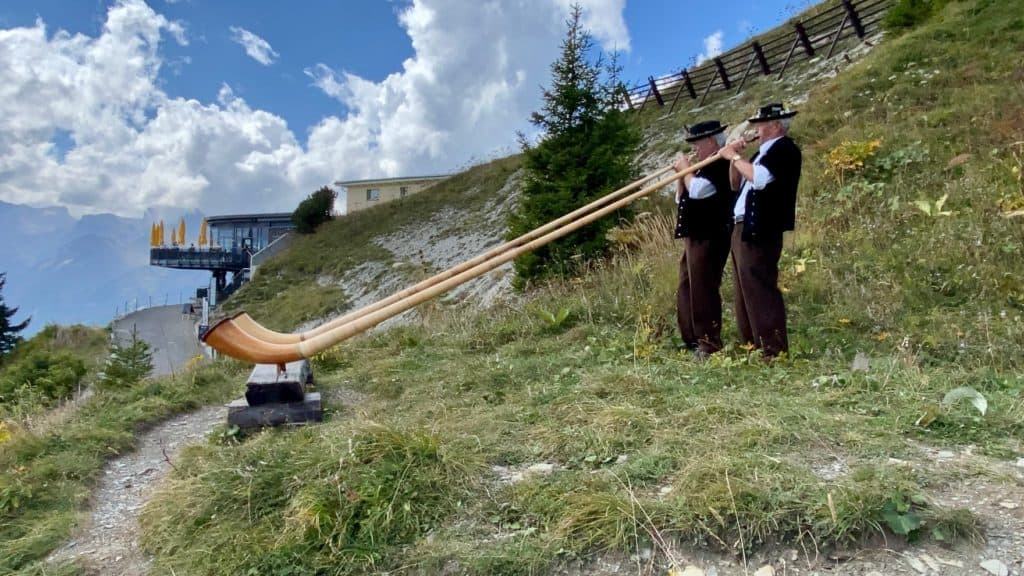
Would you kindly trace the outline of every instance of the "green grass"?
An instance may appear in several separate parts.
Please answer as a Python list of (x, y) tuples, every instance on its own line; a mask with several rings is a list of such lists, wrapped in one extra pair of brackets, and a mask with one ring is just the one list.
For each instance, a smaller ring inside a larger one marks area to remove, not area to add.
[(195, 369), (175, 376), (149, 379), (123, 390), (100, 390), (74, 410), (47, 426), (35, 426), (29, 429), (15, 425), (12, 435), (0, 444), (0, 572), (22, 571), (26, 574), (51, 574), (58, 570), (74, 571), (72, 567), (46, 567), (42, 561), (53, 550), (67, 540), (88, 503), (90, 494), (107, 460), (133, 448), (136, 435), (148, 424), (209, 403), (224, 400), (238, 389), (238, 364), (220, 363)]
[[(524, 302), (477, 313), (440, 311), (425, 325), (397, 328), (352, 340), (316, 358), (318, 383), (327, 400), (328, 419), (316, 428), (267, 431), (245, 440), (194, 447), (144, 513), (144, 546), (155, 555), (154, 574), (319, 574), (398, 573), (535, 574), (602, 550), (626, 553), (646, 544), (677, 541), (737, 554), (766, 546), (855, 547), (882, 533), (912, 540), (978, 538), (978, 521), (969, 511), (937, 507), (932, 499), (958, 472), (934, 467), (919, 446), (968, 447), (993, 458), (1020, 458), (1024, 427), (1024, 260), (1024, 229), (1002, 213), (1022, 200), (1020, 151), (1008, 144), (1024, 141), (1019, 46), (1024, 44), (1024, 17), (1009, 2), (950, 2), (931, 21), (885, 44), (833, 81), (815, 85), (794, 126), (805, 157), (796, 234), (789, 236), (780, 269), (790, 320), (791, 354), (772, 364), (734, 345), (700, 365), (674, 348), (673, 297), (679, 247), (670, 240), (670, 209), (663, 198), (645, 202), (648, 213), (628, 235), (640, 238), (639, 246), (592, 265), (582, 276), (539, 288)], [(273, 276), (293, 284), (311, 284), (318, 274), (338, 274), (371, 255), (371, 239), (409, 221), (405, 212), (354, 215), (309, 238)], [(735, 124), (777, 93), (762, 81), (741, 97), (694, 114), (641, 113), (653, 154), (672, 150), (682, 126), (713, 114)], [(828, 154), (844, 141), (882, 141), (859, 169), (833, 175)], [(945, 393), (960, 386), (972, 386), (989, 400), (984, 417), (966, 405), (941, 406)], [(553, 471), (505, 484), (491, 466), (522, 470), (535, 463), (551, 463)], [(514, 167), (514, 159), (501, 171), (470, 171), (463, 178), (489, 178), (482, 190), (496, 190)], [(339, 403), (349, 389), (366, 395), (357, 408)], [(857, 351), (871, 358), (869, 371), (851, 369)], [(253, 299), (244, 303), (266, 312), (276, 301)], [(725, 332), (735, 334), (728, 305)], [(775, 85), (779, 92), (808, 87)], [(351, 258), (342, 248), (354, 237)], [(295, 301), (295, 317), (308, 313)], [(732, 302), (728, 277), (723, 297)], [(966, 164), (949, 162), (966, 152)]]

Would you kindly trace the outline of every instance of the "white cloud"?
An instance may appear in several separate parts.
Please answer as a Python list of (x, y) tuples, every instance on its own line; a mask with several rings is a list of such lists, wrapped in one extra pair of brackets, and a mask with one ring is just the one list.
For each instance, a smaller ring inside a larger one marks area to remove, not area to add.
[(716, 57), (722, 53), (724, 34), (722, 30), (718, 30), (703, 39), (704, 51), (697, 56), (697, 65), (709, 59)]
[(279, 55), (266, 40), (244, 28), (232, 26), (230, 27), (231, 39), (245, 49), (246, 54), (264, 66), (268, 66), (272, 64)]
[(630, 37), (624, 20), (622, 16), (625, 8), (626, 0), (592, 0), (580, 2), (576, 0), (555, 0), (566, 15), (573, 4), (579, 3), (584, 7), (583, 22), (584, 27), (588, 29), (605, 50), (630, 52)]
[[(516, 131), (527, 128), (529, 113), (539, 107), (540, 85), (549, 82), (549, 63), (556, 57), (568, 12), (563, 0), (523, 0), (515, 4), (495, 1), (466, 3), (461, 0), (416, 0), (398, 13), (415, 53), (383, 81), (373, 82), (323, 63), (311, 63), (306, 72), (316, 87), (343, 104), (337, 116), (327, 116), (306, 131), (304, 144), (277, 114), (252, 108), (225, 84), (214, 103), (169, 96), (160, 88), (160, 42), (167, 37), (184, 44), (183, 27), (154, 12), (143, 0), (119, 0), (109, 9), (104, 27), (96, 37), (60, 32), (49, 35), (42, 21), (31, 27), (0, 30), (0, 200), (35, 205), (63, 205), (76, 213), (111, 212), (134, 217), (150, 206), (175, 206), (212, 213), (289, 210), (313, 190), (334, 180), (447, 172), (473, 159), (514, 148)], [(621, 48), (629, 45), (619, 1), (595, 0), (585, 5), (585, 13), (605, 31), (601, 41)]]

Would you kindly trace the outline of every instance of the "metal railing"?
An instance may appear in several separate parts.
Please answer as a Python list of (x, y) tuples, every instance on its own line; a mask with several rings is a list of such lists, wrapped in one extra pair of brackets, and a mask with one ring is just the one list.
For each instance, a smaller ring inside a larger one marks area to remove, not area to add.
[(239, 270), (249, 267), (250, 252), (240, 250), (234, 250), (179, 248), (150, 248), (150, 264), (169, 268), (207, 270)]

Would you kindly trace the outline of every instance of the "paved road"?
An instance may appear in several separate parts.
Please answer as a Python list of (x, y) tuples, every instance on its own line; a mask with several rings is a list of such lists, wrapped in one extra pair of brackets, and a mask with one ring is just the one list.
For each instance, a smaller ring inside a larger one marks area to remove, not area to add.
[(133, 326), (137, 329), (139, 337), (149, 343), (153, 351), (154, 376), (166, 375), (178, 370), (194, 357), (202, 353), (195, 335), (193, 319), (185, 317), (181, 314), (182, 305), (171, 305), (140, 310), (115, 321), (113, 327), (115, 336), (121, 343), (129, 339)]

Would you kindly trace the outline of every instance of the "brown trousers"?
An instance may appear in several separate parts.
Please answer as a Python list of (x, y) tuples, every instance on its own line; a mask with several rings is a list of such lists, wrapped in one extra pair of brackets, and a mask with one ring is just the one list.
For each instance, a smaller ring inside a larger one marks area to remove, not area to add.
[(699, 348), (706, 353), (714, 353), (722, 348), (721, 332), (722, 308), (720, 289), (724, 267), (729, 253), (728, 236), (723, 233), (721, 237), (710, 240), (703, 240), (686, 238), (684, 244), (684, 252), (680, 260), (679, 281), (677, 292), (677, 319), (682, 339), (687, 347), (692, 349)]
[(742, 342), (762, 350), (766, 357), (773, 357), (788, 350), (788, 341), (785, 306), (781, 292), (778, 287), (778, 264), (782, 249), (782, 240), (754, 243), (742, 241), (743, 223), (737, 223), (734, 229), (731, 242), (733, 262), (736, 319)]

